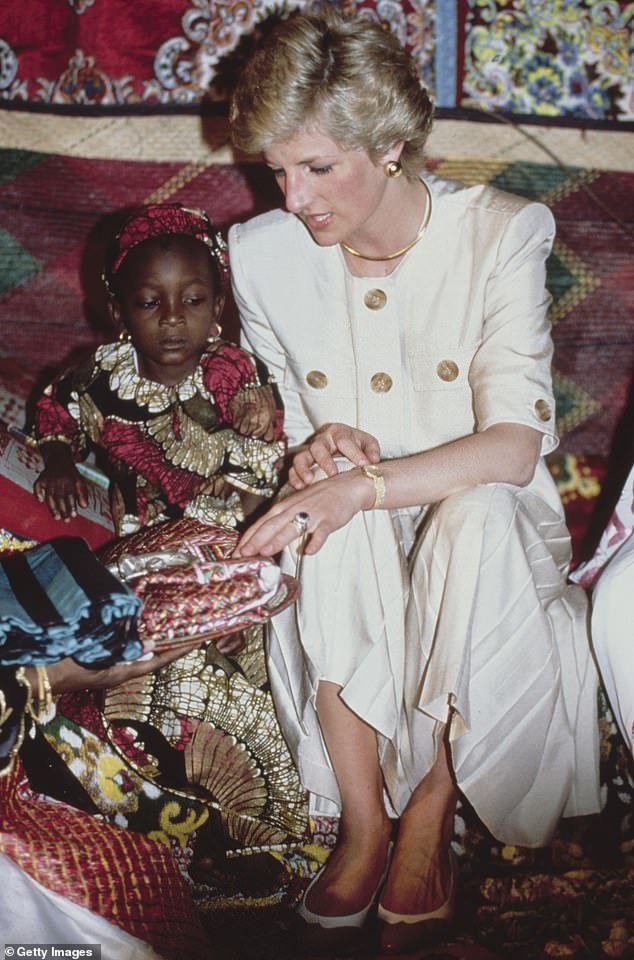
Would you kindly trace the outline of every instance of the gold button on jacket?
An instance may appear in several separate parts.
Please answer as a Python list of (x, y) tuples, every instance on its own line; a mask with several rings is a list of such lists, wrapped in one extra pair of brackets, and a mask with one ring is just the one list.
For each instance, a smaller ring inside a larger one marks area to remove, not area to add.
[(315, 370), (311, 370), (306, 376), (306, 380), (309, 385), (310, 386), (316, 389), (322, 389), (326, 387), (328, 383), (328, 378), (326, 374), (321, 371)]
[(392, 378), (387, 373), (379, 372), (373, 375), (370, 382), (372, 390), (377, 393), (387, 393), (392, 388), (393, 382)]
[(448, 360), (444, 360), (439, 362), (436, 368), (436, 373), (440, 379), (446, 382), (450, 382), (456, 379), (459, 374), (459, 370), (458, 366), (454, 361)]
[(367, 292), (364, 297), (364, 302), (367, 307), (372, 310), (378, 310), (383, 308), (387, 302), (387, 295), (381, 289), (375, 288), (368, 291)]
[(549, 421), (551, 419), (552, 415), (551, 407), (547, 401), (543, 399), (538, 399), (534, 405), (534, 411), (536, 416), (540, 421), (545, 422)]

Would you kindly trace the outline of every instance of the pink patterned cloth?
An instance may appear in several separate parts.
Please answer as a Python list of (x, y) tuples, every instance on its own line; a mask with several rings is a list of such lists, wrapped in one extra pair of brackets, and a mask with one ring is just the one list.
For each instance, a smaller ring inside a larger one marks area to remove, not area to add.
[(263, 623), (295, 601), (298, 594), (298, 581), (283, 572), (271, 558), (232, 559), (231, 554), (239, 539), (239, 533), (218, 525), (201, 523), (192, 518), (184, 517), (147, 528), (106, 546), (100, 553), (100, 559), (135, 592), (143, 604), (138, 623), (139, 636), (146, 643), (150, 641), (162, 650), (190, 646), (243, 630), (253, 625)]
[(571, 575), (571, 579), (586, 589), (591, 589), (608, 562), (627, 539), (631, 536), (634, 529), (634, 465), (628, 476), (612, 515), (602, 535), (598, 546), (592, 558), (584, 563), (579, 565)]
[[(118, 536), (166, 519), (175, 519), (186, 513), (203, 521), (234, 526), (242, 520), (238, 490), (269, 498), (277, 489), (280, 464), (286, 448), (281, 404), (263, 364), (232, 343), (220, 340), (209, 344), (194, 373), (173, 387), (143, 379), (136, 371), (135, 352), (132, 343), (104, 344), (82, 364), (49, 385), (38, 400), (35, 413), (35, 435), (39, 442), (59, 440), (68, 442), (77, 460), (90, 449), (100, 449), (107, 456), (113, 522)], [(273, 440), (241, 432), (241, 424), (250, 410), (250, 420), (272, 426)]]
[(616, 722), (630, 750), (634, 753), (634, 631), (632, 627), (634, 618), (634, 465), (628, 476), (612, 515), (593, 557), (574, 571), (571, 578), (591, 592), (592, 610), (590, 631), (592, 648), (599, 668), (604, 689)]
[(111, 253), (110, 265), (105, 268), (104, 279), (109, 287), (129, 252), (138, 245), (153, 238), (174, 235), (191, 236), (205, 244), (209, 249), (217, 265), (220, 278), (223, 288), (227, 286), (229, 279), (229, 264), (227, 248), (223, 238), (213, 225), (205, 212), (196, 208), (187, 208), (176, 203), (151, 204), (140, 208), (131, 215), (115, 238), (114, 247)]

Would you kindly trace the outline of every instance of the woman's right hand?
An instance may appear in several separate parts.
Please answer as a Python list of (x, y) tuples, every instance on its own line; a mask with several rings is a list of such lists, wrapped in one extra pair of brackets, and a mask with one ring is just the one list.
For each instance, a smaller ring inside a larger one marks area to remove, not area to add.
[(267, 512), (247, 528), (233, 552), (232, 557), (273, 557), (299, 537), (299, 532), (297, 524), (298, 515), (306, 514), (308, 518), (306, 530), (307, 540), (303, 551), (307, 556), (317, 553), (332, 533), (346, 525), (357, 512), (370, 508), (374, 499), (373, 485), (361, 471), (345, 470), (334, 477), (327, 477), (309, 485), (303, 490), (296, 491), (276, 501)]
[(34, 484), (34, 492), (39, 502), (47, 504), (53, 517), (67, 521), (77, 516), (77, 506), (87, 507), (89, 502), (88, 485), (76, 468), (67, 445), (59, 444), (54, 445), (57, 449), (53, 450), (51, 445), (44, 455), (45, 459), (45, 467)]
[(333, 457), (343, 456), (356, 466), (360, 466), (379, 462), (381, 458), (379, 442), (375, 437), (359, 429), (340, 423), (325, 424), (313, 436), (294, 456), (289, 472), (288, 482), (297, 490), (301, 490), (315, 481), (314, 467), (320, 467), (328, 477), (334, 476), (339, 472)]

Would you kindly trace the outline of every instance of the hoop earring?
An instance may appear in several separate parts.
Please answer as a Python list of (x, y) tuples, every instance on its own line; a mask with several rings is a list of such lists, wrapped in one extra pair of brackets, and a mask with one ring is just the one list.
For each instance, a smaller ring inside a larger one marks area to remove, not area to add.
[(131, 336), (129, 332), (124, 328), (122, 328), (119, 333), (118, 340), (121, 342), (131, 342)]
[(207, 341), (209, 343), (213, 343), (220, 339), (222, 334), (222, 326), (216, 322), (215, 325), (217, 332), (213, 335), (208, 336)]
[(396, 178), (400, 176), (402, 172), (402, 166), (398, 160), (393, 160), (385, 163), (384, 168), (387, 178)]

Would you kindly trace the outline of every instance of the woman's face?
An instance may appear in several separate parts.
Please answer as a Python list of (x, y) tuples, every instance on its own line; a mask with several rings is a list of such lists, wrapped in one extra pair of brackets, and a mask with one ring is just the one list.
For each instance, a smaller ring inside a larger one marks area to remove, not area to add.
[(217, 289), (209, 253), (201, 242), (190, 237), (174, 236), (166, 240), (154, 239), (146, 241), (130, 252), (123, 263), (118, 285), (119, 293), (112, 305), (113, 319), (128, 330), (137, 353), (140, 375), (164, 384), (176, 384), (195, 370), (222, 309), (224, 297)]
[(354, 246), (375, 231), (381, 229), (383, 218), (388, 216), (386, 193), (389, 183), (381, 164), (374, 164), (365, 150), (343, 148), (325, 134), (314, 128), (300, 133), (287, 140), (275, 143), (265, 151), (266, 162), (273, 172), (285, 198), (286, 208), (304, 222), (318, 244), (325, 246), (346, 242)]

